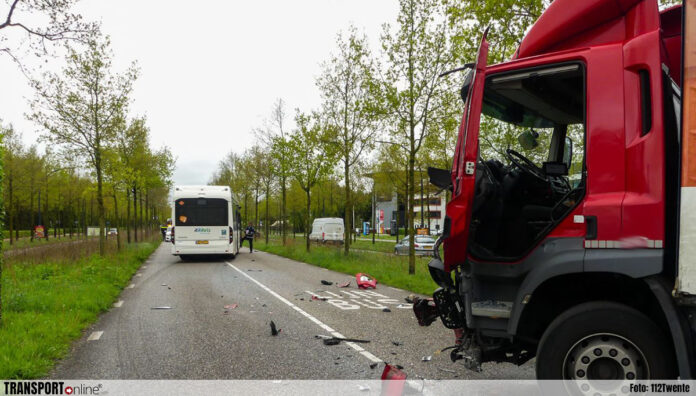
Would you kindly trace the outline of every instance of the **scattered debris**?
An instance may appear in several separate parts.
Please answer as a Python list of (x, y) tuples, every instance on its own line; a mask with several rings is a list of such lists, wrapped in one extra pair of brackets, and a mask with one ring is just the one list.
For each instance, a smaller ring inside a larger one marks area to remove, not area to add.
[(329, 281), (323, 280), (321, 280), (321, 283), (324, 285), (331, 285), (334, 283)]
[(225, 309), (234, 309), (238, 307), (238, 304), (234, 303), (236, 304), (229, 304), (224, 306)]
[(358, 343), (367, 343), (371, 342), (368, 340), (366, 340), (347, 338), (331, 337), (320, 335), (316, 335), (315, 338), (318, 338), (323, 339), (323, 343), (326, 345), (337, 345), (341, 343), (342, 341)]
[(165, 310), (172, 309), (172, 307), (168, 306), (160, 306), (156, 307), (152, 307), (151, 309), (154, 310)]
[(304, 298), (300, 298), (301, 301), (304, 301)]
[(438, 318), (439, 312), (432, 298), (427, 299), (423, 299), (416, 297), (414, 300), (414, 312), (420, 326), (428, 326)]
[(360, 385), (358, 385), (358, 390), (361, 391), (369, 391), (372, 389), (368, 386)]
[(225, 315), (228, 315), (229, 313), (230, 312), (226, 310), (222, 313)]
[(400, 304), (396, 307), (400, 309), (410, 308), (410, 306), (404, 304)]
[(381, 311), (386, 312), (390, 312), (392, 311), (388, 308), (385, 308)]
[(397, 355), (397, 353), (395, 352), (391, 352), (392, 355)]
[(439, 370), (450, 373), (456, 374), (457, 372), (454, 370), (447, 369), (438, 367)]
[(246, 271), (251, 272), (262, 272), (262, 270), (260, 269), (249, 269)]
[(281, 329), (277, 329), (275, 324), (272, 320), (270, 323), (271, 332), (272, 336), (276, 336), (283, 330)]
[(348, 281), (344, 283), (337, 284), (337, 287), (342, 288), (346, 288), (350, 286), (351, 282), (352, 281)]
[(404, 298), (404, 299), (407, 303), (411, 304), (415, 303), (415, 301), (417, 298), (418, 297), (413, 294), (410, 294), (410, 295)]
[(369, 275), (367, 274), (361, 273), (357, 273), (356, 276), (356, 282), (359, 288), (363, 289), (372, 288), (376, 288), (377, 280)]
[(266, 304), (262, 304), (262, 307), (266, 307), (267, 305)]
[(398, 341), (392, 341), (392, 344), (395, 346), (402, 346), (403, 344), (402, 342)]
[(162, 286), (168, 286), (168, 285), (163, 283), (163, 284), (160, 285)]
[(312, 300), (317, 300), (326, 301), (329, 299), (325, 297), (321, 297), (321, 298), (315, 295), (312, 295)]
[(425, 362), (431, 361), (432, 357), (433, 356), (425, 356), (421, 359), (424, 363)]
[(167, 288), (170, 290), (173, 288), (169, 287)]
[(369, 365), (370, 369), (375, 369), (377, 367), (378, 363), (372, 363)]

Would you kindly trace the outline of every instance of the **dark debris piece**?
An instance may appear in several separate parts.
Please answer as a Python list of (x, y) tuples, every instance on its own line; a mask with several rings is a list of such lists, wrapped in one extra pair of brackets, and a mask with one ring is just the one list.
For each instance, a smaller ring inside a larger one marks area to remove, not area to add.
[(370, 369), (374, 369), (376, 368), (378, 364), (376, 363), (372, 363), (369, 365)]
[(392, 341), (392, 344), (395, 346), (402, 346), (403, 344), (402, 342), (398, 341)]
[(272, 320), (270, 323), (271, 332), (272, 336), (276, 336), (283, 330), (281, 329), (277, 329), (275, 324)]
[(385, 308), (381, 311), (386, 312), (390, 312), (392, 311), (388, 308)]
[(331, 285), (334, 283), (329, 281), (323, 280), (321, 280), (321, 283), (324, 285)]

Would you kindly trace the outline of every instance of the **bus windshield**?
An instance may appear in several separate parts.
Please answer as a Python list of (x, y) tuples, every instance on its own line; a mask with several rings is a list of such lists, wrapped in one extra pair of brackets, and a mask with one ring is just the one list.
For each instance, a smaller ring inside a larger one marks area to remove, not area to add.
[(228, 225), (228, 201), (224, 199), (196, 198), (183, 198), (175, 200), (175, 216), (176, 226), (224, 226)]

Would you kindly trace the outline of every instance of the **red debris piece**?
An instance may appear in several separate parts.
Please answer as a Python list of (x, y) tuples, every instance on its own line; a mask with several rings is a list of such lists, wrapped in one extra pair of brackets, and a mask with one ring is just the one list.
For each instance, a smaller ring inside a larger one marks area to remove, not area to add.
[(377, 280), (373, 277), (367, 274), (361, 273), (357, 273), (356, 276), (356, 282), (359, 288), (363, 289), (372, 288), (376, 288)]

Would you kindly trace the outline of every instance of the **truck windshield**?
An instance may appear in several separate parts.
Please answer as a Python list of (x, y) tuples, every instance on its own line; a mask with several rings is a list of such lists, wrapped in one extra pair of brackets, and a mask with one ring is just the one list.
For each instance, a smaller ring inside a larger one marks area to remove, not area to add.
[(175, 208), (176, 226), (224, 226), (228, 225), (228, 201), (224, 199), (188, 198), (180, 198), (175, 201)]

